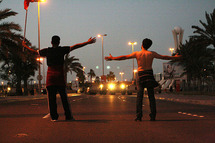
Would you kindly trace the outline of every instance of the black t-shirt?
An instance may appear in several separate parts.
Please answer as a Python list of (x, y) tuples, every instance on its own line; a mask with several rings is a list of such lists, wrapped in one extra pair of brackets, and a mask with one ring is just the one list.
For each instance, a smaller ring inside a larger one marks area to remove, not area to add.
[(39, 51), (40, 56), (46, 57), (47, 59), (47, 64), (48, 66), (52, 66), (63, 65), (64, 63), (64, 55), (69, 53), (70, 52), (70, 48), (69, 46), (65, 46), (63, 47), (59, 47), (55, 48), (51, 47), (43, 49)]

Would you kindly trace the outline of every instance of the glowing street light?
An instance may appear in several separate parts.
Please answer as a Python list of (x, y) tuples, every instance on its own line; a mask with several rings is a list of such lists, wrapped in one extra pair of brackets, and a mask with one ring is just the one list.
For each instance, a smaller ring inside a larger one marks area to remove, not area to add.
[(104, 76), (104, 48), (103, 37), (108, 35), (106, 34), (102, 34), (104, 35), (98, 34), (97, 37), (100, 38), (101, 36), (102, 40), (102, 76)]
[(132, 45), (137, 45), (137, 42), (130, 42), (127, 44)]
[[(39, 57), (37, 58), (36, 59), (36, 60), (42, 63), (43, 61), (43, 78), (44, 86), (46, 82), (45, 79), (45, 69), (44, 58), (43, 57)], [(38, 77), (39, 78), (41, 78), (41, 72), (40, 73)], [(40, 64), (39, 65), (40, 67)], [(43, 79), (41, 79), (41, 80), (42, 80)]]
[(83, 67), (82, 71), (83, 69), (83, 75), (86, 75), (84, 74), (85, 72), (86, 67)]
[(173, 48), (169, 48), (170, 52), (171, 50), (171, 54), (172, 56), (175, 49)]
[(134, 74), (134, 79), (136, 79), (136, 73), (139, 71), (136, 69), (133, 70)]
[[(130, 42), (127, 44), (132, 46), (132, 54), (134, 51), (134, 45), (137, 45), (137, 42)], [(133, 60), (133, 80), (134, 78), (134, 58)]]
[(123, 81), (123, 78), (124, 72), (120, 72), (119, 74), (121, 75), (121, 81)]

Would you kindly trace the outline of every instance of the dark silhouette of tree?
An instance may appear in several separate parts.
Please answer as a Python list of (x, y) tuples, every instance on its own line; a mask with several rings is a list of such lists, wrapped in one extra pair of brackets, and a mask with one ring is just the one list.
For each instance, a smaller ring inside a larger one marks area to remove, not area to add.
[(201, 20), (199, 21), (203, 27), (203, 28), (198, 27), (200, 26), (192, 26), (193, 29), (195, 29), (194, 33), (198, 34), (190, 37), (193, 37), (191, 38), (197, 39), (199, 43), (203, 44), (203, 43), (207, 46), (208, 46), (212, 44), (215, 49), (215, 8), (211, 14), (209, 14), (206, 12), (205, 11), (206, 23), (205, 23), (202, 21)]
[(114, 72), (110, 71), (108, 75), (107, 73), (107, 80), (110, 81), (114, 81), (115, 80), (115, 76)]
[(96, 76), (95, 80), (96, 81), (94, 82), (99, 84), (100, 83), (100, 79), (99, 76)]
[(202, 80), (207, 76), (212, 75), (213, 63), (213, 58), (212, 53), (213, 49), (207, 48), (206, 48), (204, 44), (202, 45), (200, 45), (196, 39), (190, 38), (189, 41), (186, 41), (185, 44), (182, 44), (179, 51), (176, 52), (178, 52), (183, 56), (182, 60), (178, 61), (175, 61), (184, 67), (185, 72), (183, 73), (187, 75), (188, 87), (190, 87), (191, 80), (192, 81), (197, 81), (201, 84), (202, 84)]
[[(12, 16), (15, 16), (17, 13), (8, 9), (3, 9), (5, 10), (0, 10), (0, 61), (2, 65), (1, 66), (0, 75), (3, 80), (7, 80), (11, 85), (16, 85), (16, 94), (18, 95), (22, 95), (21, 84), (22, 79), (24, 82), (25, 95), (27, 95), (27, 81), (30, 76), (33, 76), (37, 67), (36, 56), (31, 53), (26, 51), (22, 52), (22, 44), (23, 36), (20, 36), (22, 35), (15, 33), (21, 31), (21, 27), (13, 22), (3, 22), (1, 21), (5, 19)], [(31, 44), (28, 42), (27, 40), (28, 44)]]
[(91, 83), (92, 82), (92, 78), (96, 76), (95, 72), (93, 71), (95, 70), (90, 69), (90, 72), (87, 73), (90, 78)]
[(75, 56), (70, 57), (68, 53), (65, 57), (64, 67), (65, 73), (64, 72), (65, 76), (65, 77), (67, 81), (67, 74), (69, 71), (72, 75), (72, 72), (75, 72), (77, 75), (77, 73), (82, 72), (83, 74), (83, 65), (82, 67), (81, 63), (77, 62), (79, 61), (79, 59), (74, 57)]

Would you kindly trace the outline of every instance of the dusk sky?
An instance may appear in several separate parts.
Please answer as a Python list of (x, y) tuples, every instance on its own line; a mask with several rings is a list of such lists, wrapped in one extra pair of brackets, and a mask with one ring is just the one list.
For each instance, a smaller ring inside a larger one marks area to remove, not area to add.
[[(193, 30), (190, 26), (194, 25), (201, 26), (199, 20), (205, 21), (205, 12), (211, 13), (215, 7), (215, 3), (214, 0), (47, 0), (45, 3), (41, 3), (41, 20), (41, 49), (51, 46), (50, 40), (53, 35), (59, 35), (61, 38), (61, 46), (70, 46), (82, 42), (87, 41), (89, 37), (99, 34), (108, 34), (104, 39), (104, 52), (106, 57), (110, 53), (114, 56), (129, 54), (132, 52), (131, 48), (128, 44), (129, 41), (135, 41), (138, 43), (134, 48), (135, 52), (141, 50), (141, 42), (145, 37), (152, 39), (153, 44), (150, 50), (166, 55), (171, 55), (169, 48), (174, 46), (172, 31), (175, 26), (180, 26), (184, 31), (183, 43), (189, 36), (193, 35)], [(70, 53), (70, 55), (80, 59), (81, 64), (86, 67), (86, 73), (88, 73), (92, 68), (99, 77), (102, 73), (102, 40), (98, 38), (95, 44), (84, 47)], [(27, 32), (26, 38), (30, 40), (33, 45), (38, 46), (37, 3), (30, 3), (28, 14)], [(105, 68), (105, 74), (108, 74), (110, 70), (114, 72), (118, 80), (120, 80), (119, 72), (124, 72), (124, 79), (130, 80), (132, 77), (132, 60), (127, 60), (125, 61), (119, 61), (105, 62), (105, 67), (110, 66), (110, 69)], [(23, 4), (24, 0), (4, 0), (1, 4), (1, 9), (9, 8), (18, 13), (17, 16), (6, 19), (6, 21), (12, 21), (19, 24), (24, 29), (25, 12)], [(165, 61), (155, 59), (153, 65), (154, 73), (162, 73), (163, 68), (162, 65)], [(73, 75), (68, 81), (75, 79)]]

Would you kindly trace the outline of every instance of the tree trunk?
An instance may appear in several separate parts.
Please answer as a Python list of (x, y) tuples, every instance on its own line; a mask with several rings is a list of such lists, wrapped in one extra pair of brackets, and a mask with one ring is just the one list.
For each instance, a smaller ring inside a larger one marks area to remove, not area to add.
[(28, 94), (28, 86), (27, 79), (24, 79), (24, 95), (27, 96)]
[(22, 91), (21, 82), (21, 78), (18, 77), (17, 79), (16, 88), (16, 95), (19, 96), (23, 95)]

